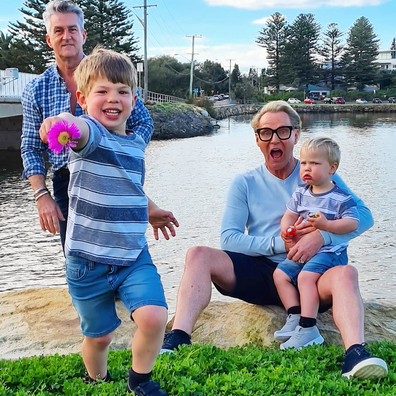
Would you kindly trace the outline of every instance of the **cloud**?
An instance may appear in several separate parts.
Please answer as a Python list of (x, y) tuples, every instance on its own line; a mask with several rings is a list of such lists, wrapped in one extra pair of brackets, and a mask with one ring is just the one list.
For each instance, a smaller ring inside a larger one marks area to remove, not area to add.
[(243, 9), (247, 9), (252, 10), (268, 8), (276, 9), (284, 8), (295, 9), (318, 8), (322, 6), (335, 7), (352, 7), (375, 6), (385, 3), (390, 0), (292, 0), (242, 0), (205, 0), (206, 3), (211, 6), (228, 6)]
[(265, 25), (270, 17), (266, 17), (259, 19), (252, 22), (254, 24)]

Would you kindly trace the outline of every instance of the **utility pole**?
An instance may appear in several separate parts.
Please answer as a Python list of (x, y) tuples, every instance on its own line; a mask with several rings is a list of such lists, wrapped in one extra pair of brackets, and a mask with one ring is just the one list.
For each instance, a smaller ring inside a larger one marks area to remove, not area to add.
[(156, 7), (156, 5), (151, 5), (147, 6), (147, 0), (144, 0), (144, 5), (142, 6), (136, 6), (132, 8), (144, 8), (144, 18), (143, 22), (138, 16), (139, 21), (143, 27), (144, 31), (144, 79), (143, 100), (145, 102), (147, 102), (148, 96), (148, 76), (147, 55), (147, 8), (150, 7)]
[(187, 37), (191, 37), (192, 39), (192, 48), (191, 59), (190, 78), (189, 96), (192, 97), (193, 78), (194, 66), (194, 42), (195, 38), (202, 38), (202, 36), (200, 35), (194, 35), (192, 36), (185, 36)]
[(230, 61), (229, 72), (229, 93), (228, 91), (229, 96), (229, 100), (231, 100), (231, 61), (236, 59), (225, 59)]

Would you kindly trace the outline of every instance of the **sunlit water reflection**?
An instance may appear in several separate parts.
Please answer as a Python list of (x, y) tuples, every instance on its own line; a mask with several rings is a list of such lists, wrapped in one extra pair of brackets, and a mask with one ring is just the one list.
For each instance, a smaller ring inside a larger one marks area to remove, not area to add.
[[(251, 117), (240, 117), (220, 122), (221, 128), (212, 135), (187, 139), (160, 141), (152, 141), (147, 148), (146, 157), (147, 170), (145, 187), (148, 196), (162, 208), (172, 210), (180, 223), (176, 239), (155, 241), (150, 228), (147, 233), (151, 253), (162, 277), (170, 312), (174, 312), (177, 288), (183, 271), (185, 253), (189, 247), (199, 244), (219, 248), (219, 231), (228, 186), (235, 175), (257, 166), (262, 162), (263, 158), (255, 143), (254, 136), (249, 123)], [(350, 243), (349, 252), (349, 261), (359, 269), (361, 290), (364, 300), (396, 301), (396, 240), (394, 233), (396, 226), (396, 178), (394, 170), (396, 143), (396, 116), (385, 114), (361, 114), (355, 115), (327, 114), (323, 115), (303, 115), (304, 128), (296, 148), (297, 157), (302, 141), (311, 136), (327, 135), (335, 139), (341, 146), (342, 156), (339, 173), (349, 185), (366, 203), (373, 212), (375, 223), (374, 227)], [(19, 170), (0, 170), (0, 259), (1, 265), (0, 292), (39, 287), (65, 286), (64, 260), (58, 237), (43, 233), (40, 228), (35, 204), (29, 184), (21, 179)], [(224, 299), (215, 290), (213, 299)]]

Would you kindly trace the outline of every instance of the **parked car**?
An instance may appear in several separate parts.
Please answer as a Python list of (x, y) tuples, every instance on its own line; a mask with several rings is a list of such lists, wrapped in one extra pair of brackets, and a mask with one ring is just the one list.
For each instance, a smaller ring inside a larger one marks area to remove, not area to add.
[(300, 99), (295, 98), (290, 98), (287, 100), (289, 104), (298, 104), (302, 102), (299, 100)]
[(356, 98), (356, 103), (361, 104), (366, 104), (368, 103), (367, 100), (366, 100), (363, 98), (358, 98), (357, 100)]
[(382, 103), (382, 100), (378, 98), (373, 98), (372, 103)]
[(396, 103), (396, 97), (389, 97), (388, 100), (389, 103)]
[(316, 103), (315, 100), (314, 100), (310, 98), (306, 98), (304, 101), (305, 104), (314, 104)]
[(341, 97), (333, 97), (332, 99), (332, 103), (335, 104), (345, 104), (345, 100)]
[(328, 97), (327, 97), (323, 99), (323, 103), (326, 104), (331, 104), (332, 102), (332, 98)]

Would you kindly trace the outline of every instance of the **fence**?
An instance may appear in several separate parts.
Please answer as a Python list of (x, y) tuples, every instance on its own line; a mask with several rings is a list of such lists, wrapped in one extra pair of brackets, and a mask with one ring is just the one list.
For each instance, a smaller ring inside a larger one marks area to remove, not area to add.
[(36, 74), (22, 73), (15, 69), (8, 69), (4, 70), (0, 70), (0, 97), (20, 98), (24, 89), (27, 84), (37, 76)]
[[(37, 74), (21, 73), (17, 69), (11, 68), (12, 69), (0, 70), (0, 97), (20, 98), (25, 87), (30, 81), (37, 77)], [(184, 102), (184, 99), (168, 95), (148, 91), (148, 101), (157, 103), (176, 102)]]

